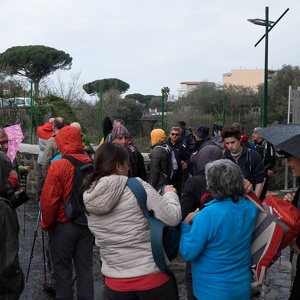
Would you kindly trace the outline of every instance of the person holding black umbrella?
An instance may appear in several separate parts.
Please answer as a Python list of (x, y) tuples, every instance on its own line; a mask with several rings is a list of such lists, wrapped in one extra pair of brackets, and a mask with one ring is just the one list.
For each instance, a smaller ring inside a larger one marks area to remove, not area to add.
[[(291, 253), (292, 273), (295, 272), (295, 276), (292, 280), (292, 286), (290, 295), (289, 300), (296, 300), (300, 299), (300, 255), (299, 257), (300, 251), (300, 235), (295, 239), (294, 239), (290, 245), (291, 249)], [(292, 155), (284, 151), (280, 151), (280, 155), (282, 153), (287, 160), (286, 165), (292, 172), (293, 177), (300, 178), (300, 158)], [(283, 197), (285, 200), (290, 202), (300, 210), (300, 190), (298, 187), (296, 193), (289, 193)]]
[[(281, 124), (273, 126), (253, 131), (260, 135), (264, 138), (269, 142), (273, 144), (276, 149), (281, 156), (287, 159), (286, 165), (292, 172), (292, 176), (296, 177), (299, 181), (300, 177), (300, 125), (296, 124)], [(288, 300), (296, 300), (300, 299), (300, 234), (298, 237), (292, 241), (290, 245), (291, 249), (292, 277), (292, 285), (291, 292), (290, 296)], [(299, 186), (295, 192), (289, 193), (284, 196), (285, 200), (290, 202), (296, 207), (300, 210), (300, 191)]]

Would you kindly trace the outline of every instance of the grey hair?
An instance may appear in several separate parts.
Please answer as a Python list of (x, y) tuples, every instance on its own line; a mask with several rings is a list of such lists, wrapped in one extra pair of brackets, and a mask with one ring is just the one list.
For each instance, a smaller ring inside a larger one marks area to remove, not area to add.
[(175, 126), (173, 127), (172, 127), (170, 131), (175, 131), (180, 132), (180, 128)]
[(220, 159), (207, 164), (205, 170), (207, 185), (209, 190), (212, 194), (215, 199), (221, 200), (227, 198), (232, 198), (233, 203), (238, 201), (238, 197), (243, 195), (243, 177), (240, 169), (238, 165), (228, 159)]

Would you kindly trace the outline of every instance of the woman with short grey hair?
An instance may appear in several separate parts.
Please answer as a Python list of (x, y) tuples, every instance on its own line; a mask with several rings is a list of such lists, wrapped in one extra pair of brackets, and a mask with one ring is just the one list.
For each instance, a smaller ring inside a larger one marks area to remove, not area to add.
[(251, 261), (251, 248), (250, 246), (252, 234), (255, 224), (258, 209), (253, 203), (243, 196), (243, 177), (238, 166), (229, 160), (222, 159), (207, 164), (205, 170), (206, 178), (208, 187), (213, 196), (213, 200), (205, 204), (205, 208), (200, 211), (198, 209), (194, 212), (189, 214), (181, 225), (181, 233), (180, 250), (183, 257), (186, 261), (191, 261), (192, 265), (193, 291), (196, 299), (225, 300), (248, 300), (251, 295), (251, 273), (250, 269)]
[(220, 200), (231, 197), (233, 202), (237, 202), (239, 196), (243, 196), (244, 192), (243, 183), (243, 177), (240, 169), (238, 165), (227, 159), (222, 159), (207, 164), (205, 170), (207, 185), (214, 198)]

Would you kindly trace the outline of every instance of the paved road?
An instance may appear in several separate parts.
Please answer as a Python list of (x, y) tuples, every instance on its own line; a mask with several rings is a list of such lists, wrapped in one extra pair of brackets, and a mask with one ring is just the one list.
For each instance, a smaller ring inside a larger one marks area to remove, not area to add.
[[(43, 289), (43, 285), (45, 281), (44, 274), (42, 244), (42, 237), (41, 230), (38, 226), (38, 228), (28, 280), (24, 291), (21, 296), (21, 300), (25, 299), (36, 300), (51, 300), (55, 298), (48, 295)], [(23, 270), (26, 275), (28, 268), (36, 227), (38, 214), (36, 205), (34, 200), (30, 200), (26, 205), (19, 208), (18, 211), (18, 215), (21, 229), (20, 234), (20, 259)], [(287, 300), (289, 293), (291, 267), (288, 260), (289, 256), (289, 249), (285, 249), (281, 258), (269, 269), (267, 278), (266, 297), (267, 300)], [(185, 265), (182, 259), (179, 256), (172, 264), (172, 268), (177, 278), (180, 296), (180, 300), (186, 300), (185, 283), (184, 273)], [(102, 296), (102, 287), (103, 289), (102, 279), (100, 271), (99, 255), (95, 246), (94, 257), (94, 267), (95, 289), (95, 300), (103, 299)], [(47, 273), (47, 281), (49, 281), (49, 274)]]

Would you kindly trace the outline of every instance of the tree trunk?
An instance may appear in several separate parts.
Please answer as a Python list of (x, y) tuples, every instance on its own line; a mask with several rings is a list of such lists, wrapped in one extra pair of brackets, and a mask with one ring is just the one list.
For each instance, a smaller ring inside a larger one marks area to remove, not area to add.
[(39, 82), (37, 81), (33, 81), (34, 87), (33, 96), (34, 98), (39, 97)]

